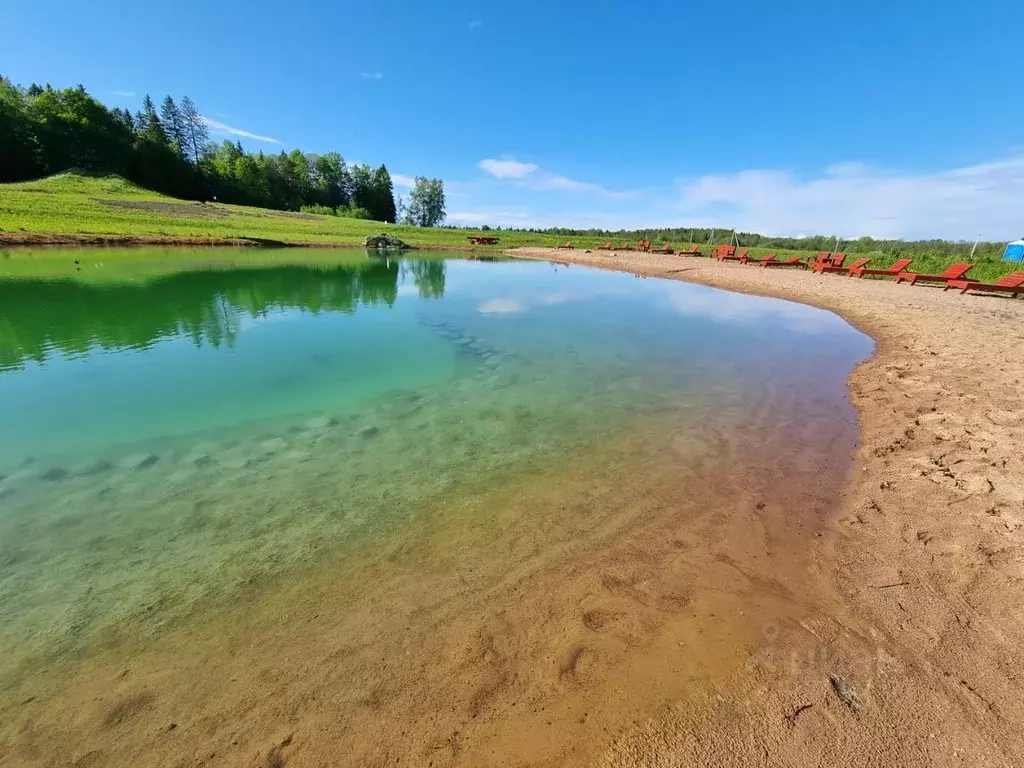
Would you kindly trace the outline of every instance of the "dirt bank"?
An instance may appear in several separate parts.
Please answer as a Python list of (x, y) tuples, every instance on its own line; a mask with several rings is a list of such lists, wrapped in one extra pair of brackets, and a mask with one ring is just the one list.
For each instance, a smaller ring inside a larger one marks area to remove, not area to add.
[(605, 765), (785, 764), (790, 765), (1019, 765), (1024, 763), (1024, 705), (1021, 698), (1024, 661), (1024, 416), (1024, 302), (837, 276), (819, 276), (800, 270), (775, 270), (669, 255), (519, 249), (513, 255), (591, 265), (799, 301), (834, 310), (878, 340), (876, 355), (850, 377), (851, 398), (859, 413), (863, 439), (855, 457), (857, 471), (825, 535), (816, 543), (802, 589), (815, 595), (816, 615), (796, 630), (766, 625), (762, 645), (746, 672), (700, 707), (680, 706), (638, 726), (605, 754)]
[[(114, 247), (139, 246), (243, 247), (288, 248), (365, 248), (361, 242), (287, 241), (247, 237), (188, 237), (145, 235), (69, 233), (65, 234), (18, 232), (0, 232), (0, 247), (47, 246), (63, 247), (84, 246), (109, 246)], [(466, 246), (420, 245), (406, 247), (407, 250), (447, 251), (469, 252), (474, 251), (497, 253), (495, 248), (474, 248)]]

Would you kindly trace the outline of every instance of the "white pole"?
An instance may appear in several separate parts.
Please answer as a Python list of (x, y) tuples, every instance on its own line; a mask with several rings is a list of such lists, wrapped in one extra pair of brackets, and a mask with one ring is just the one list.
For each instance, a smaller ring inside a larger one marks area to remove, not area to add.
[(975, 254), (977, 246), (980, 240), (981, 234), (979, 233), (970, 253), (969, 260), (973, 261)]

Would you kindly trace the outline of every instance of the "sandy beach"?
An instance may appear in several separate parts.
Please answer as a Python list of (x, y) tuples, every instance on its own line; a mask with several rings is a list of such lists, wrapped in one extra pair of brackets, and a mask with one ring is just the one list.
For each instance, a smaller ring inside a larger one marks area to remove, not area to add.
[(591, 265), (799, 301), (835, 311), (877, 340), (876, 355), (857, 369), (848, 382), (861, 425), (861, 443), (855, 455), (855, 471), (822, 535), (813, 542), (802, 589), (816, 606), (795, 632), (769, 626), (754, 660), (739, 677), (738, 689), (711, 697), (702, 710), (679, 707), (637, 727), (609, 750), (600, 764), (609, 766), (744, 765), (1020, 765), (1024, 759), (1024, 737), (1021, 669), (1024, 664), (1024, 549), (1024, 383), (1024, 302), (895, 284), (889, 281), (815, 275), (802, 270), (779, 270), (672, 255), (519, 249), (514, 255)]

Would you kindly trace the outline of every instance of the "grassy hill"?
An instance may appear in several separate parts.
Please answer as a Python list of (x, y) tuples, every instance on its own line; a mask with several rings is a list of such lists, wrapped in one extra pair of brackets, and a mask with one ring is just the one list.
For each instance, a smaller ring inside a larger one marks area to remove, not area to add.
[[(472, 231), (440, 228), (421, 228), (361, 220), (212, 203), (206, 204), (172, 198), (141, 188), (117, 176), (97, 177), (66, 173), (38, 181), (0, 185), (0, 230), (4, 233), (31, 233), (182, 238), (244, 238), (272, 240), (292, 243), (361, 244), (366, 234), (387, 232), (415, 246), (465, 246)], [(554, 245), (556, 239), (551, 236), (501, 232), (501, 247)]]

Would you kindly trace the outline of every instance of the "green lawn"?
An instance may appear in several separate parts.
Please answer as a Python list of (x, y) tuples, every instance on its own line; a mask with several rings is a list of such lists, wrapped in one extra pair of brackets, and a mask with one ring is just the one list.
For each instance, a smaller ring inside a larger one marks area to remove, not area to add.
[[(18, 233), (143, 235), (150, 236), (221, 238), (242, 237), (292, 242), (361, 244), (366, 234), (388, 232), (415, 246), (468, 246), (467, 235), (489, 233), (441, 228), (421, 228), (329, 216), (296, 213), (215, 203), (204, 204), (167, 197), (138, 187), (118, 177), (91, 177), (68, 173), (38, 181), (0, 185), (0, 231)], [(500, 247), (555, 245), (553, 236), (500, 232)]]
[[(413, 246), (466, 247), (468, 234), (488, 234), (500, 236), (500, 244), (490, 249), (556, 245), (558, 239), (552, 235), (518, 232), (489, 232), (443, 228), (426, 228), (213, 203), (207, 204), (179, 200), (148, 191), (115, 176), (95, 177), (66, 173), (39, 181), (0, 185), (0, 231), (14, 233), (79, 234), (262, 239), (299, 243), (361, 244), (366, 234), (388, 232)], [(976, 279), (991, 280), (1019, 269), (1021, 265), (994, 260), (978, 260), (970, 275)], [(941, 254), (916, 254), (911, 269), (921, 272), (939, 272), (957, 259)], [(870, 257), (872, 267), (888, 267), (898, 256), (877, 252), (852, 254), (851, 258)], [(605, 242), (606, 237), (573, 237), (576, 248), (592, 248)], [(767, 254), (767, 249), (753, 248), (752, 255), (759, 258)], [(780, 256), (793, 254), (812, 255), (805, 252), (779, 251)], [(674, 243), (680, 249), (689, 244)]]

